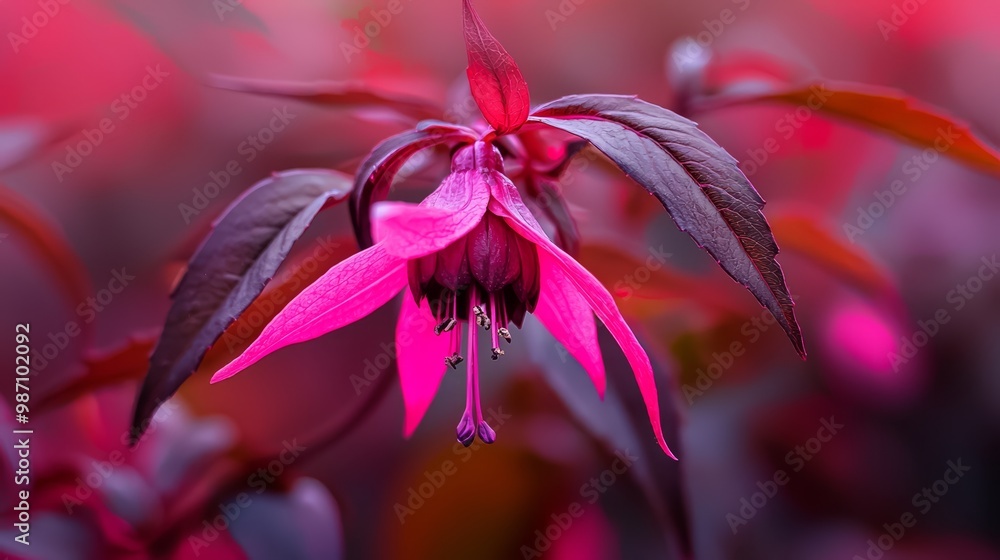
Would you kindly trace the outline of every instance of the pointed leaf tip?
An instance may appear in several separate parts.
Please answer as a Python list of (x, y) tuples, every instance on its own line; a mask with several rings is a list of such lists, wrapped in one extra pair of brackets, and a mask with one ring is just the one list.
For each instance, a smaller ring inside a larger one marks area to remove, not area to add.
[(463, 0), (464, 33), (468, 59), (467, 73), (472, 94), (485, 119), (496, 131), (498, 135), (514, 131), (525, 122), (529, 114), (530, 104), (527, 84), (513, 59), (489, 31), (473, 7), (470, 0)]

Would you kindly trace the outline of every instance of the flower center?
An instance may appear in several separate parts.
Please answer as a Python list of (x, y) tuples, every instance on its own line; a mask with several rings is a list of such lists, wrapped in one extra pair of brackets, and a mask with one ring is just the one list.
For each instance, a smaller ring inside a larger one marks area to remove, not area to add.
[(466, 446), (471, 445), (477, 436), (487, 443), (495, 442), (496, 434), (483, 417), (480, 401), (478, 361), (478, 328), (490, 333), (491, 357), (494, 361), (504, 355), (500, 339), (509, 344), (512, 340), (509, 324), (520, 327), (526, 314), (534, 310), (539, 294), (538, 256), (536, 247), (513, 232), (503, 219), (487, 212), (480, 224), (466, 235), (439, 252), (410, 262), (408, 270), (411, 290), (419, 302), (425, 296), (438, 323), (434, 330), (437, 335), (450, 337), (448, 354), (444, 359), (446, 364), (454, 369), (466, 359), (460, 354), (463, 325), (468, 327), (467, 352), (467, 401), (465, 411), (457, 428), (457, 439)]

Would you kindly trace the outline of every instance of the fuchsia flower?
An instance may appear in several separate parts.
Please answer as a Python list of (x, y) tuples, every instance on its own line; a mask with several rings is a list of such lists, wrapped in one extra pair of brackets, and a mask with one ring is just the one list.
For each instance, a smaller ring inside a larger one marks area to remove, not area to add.
[[(611, 295), (594, 276), (547, 238), (541, 227), (523, 202), (514, 184), (504, 174), (500, 152), (488, 142), (479, 141), (459, 149), (453, 158), (451, 175), (420, 205), (383, 201), (374, 206), (375, 245), (341, 262), (292, 300), (243, 354), (213, 375), (212, 382), (226, 379), (281, 347), (320, 336), (360, 319), (405, 289), (399, 324), (423, 326), (406, 334), (416, 342), (400, 346), (399, 372), (407, 409), (406, 434), (412, 433), (428, 407), (448, 366), (454, 367), (467, 360), (467, 403), (457, 430), (458, 440), (469, 446), (477, 435), (488, 444), (495, 440), (495, 432), (482, 417), (478, 376), (478, 328), (485, 329), (494, 360), (504, 354), (503, 345), (513, 340), (508, 325), (521, 326), (527, 312), (533, 313), (582, 365), (603, 397), (606, 381), (593, 315), (597, 314), (624, 351), (634, 371), (659, 445), (672, 457), (661, 431), (656, 389), (650, 361), (616, 307)], [(463, 331), (468, 333), (465, 355), (461, 352)], [(411, 316), (423, 314), (435, 320), (414, 320)]]
[[(737, 166), (736, 160), (688, 120), (664, 108), (628, 96), (572, 95), (531, 109), (527, 86), (515, 63), (465, 0), (463, 4), (470, 91), (484, 118), (467, 126), (428, 119), (376, 146), (352, 179), (328, 169), (281, 172), (251, 188), (228, 209), (192, 260), (173, 296), (174, 300), (137, 402), (133, 424), (138, 426), (193, 373), (209, 348), (262, 291), (296, 240), (319, 211), (350, 196), (351, 218), (362, 251), (333, 267), (288, 304), (243, 353), (215, 374), (213, 382), (228, 378), (283, 346), (308, 340), (353, 323), (405, 290), (397, 331), (398, 365), (407, 412), (405, 434), (412, 433), (428, 408), (447, 368), (467, 362), (467, 405), (457, 429), (458, 439), (468, 446), (477, 437), (491, 443), (496, 437), (480, 411), (478, 328), (484, 328), (493, 360), (501, 357), (512, 340), (510, 325), (520, 328), (528, 312), (534, 315), (583, 366), (603, 397), (606, 374), (597, 341), (594, 314), (599, 317), (622, 348), (634, 372), (659, 446), (672, 457), (661, 432), (657, 394), (650, 362), (606, 289), (570, 255), (577, 246), (577, 230), (556, 185), (570, 158), (588, 141), (663, 204), (675, 222), (769, 309), (803, 357), (803, 345), (781, 269), (775, 260), (778, 249), (761, 211), (763, 201)], [(419, 205), (385, 201), (395, 176), (415, 153), (439, 146), (451, 148), (451, 174)], [(427, 106), (348, 89), (284, 88), (241, 82), (227, 87), (316, 101), (334, 99), (394, 106), (404, 113), (426, 114)], [(578, 141), (554, 143), (537, 132), (548, 127), (577, 137)], [(554, 233), (557, 242), (549, 241), (539, 219)], [(539, 212), (537, 220), (522, 199), (522, 194)]]

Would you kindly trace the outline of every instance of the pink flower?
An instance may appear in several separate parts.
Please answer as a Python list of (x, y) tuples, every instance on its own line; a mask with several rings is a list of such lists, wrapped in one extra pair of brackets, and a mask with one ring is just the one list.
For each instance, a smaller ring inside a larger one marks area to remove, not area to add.
[[(587, 270), (547, 238), (510, 180), (504, 175), (501, 154), (490, 142), (479, 141), (456, 150), (450, 175), (420, 205), (382, 201), (373, 206), (375, 244), (336, 265), (296, 297), (267, 326), (245, 352), (213, 375), (212, 382), (225, 380), (283, 346), (312, 339), (357, 321), (407, 289), (397, 326), (398, 366), (406, 408), (405, 435), (412, 434), (429, 406), (448, 366), (456, 369), (460, 362), (467, 361), (467, 404), (457, 429), (458, 440), (469, 446), (477, 436), (488, 444), (497, 437), (481, 412), (478, 376), (478, 328), (489, 333), (492, 359), (498, 359), (512, 339), (508, 326), (521, 326), (527, 312), (533, 314), (583, 367), (602, 396), (606, 385), (605, 372), (597, 340), (594, 313), (601, 319), (623, 350), (634, 371), (657, 440), (664, 451), (673, 457), (662, 435), (656, 389), (650, 361), (619, 312), (609, 292)], [(461, 351), (463, 330), (467, 335), (465, 354)]]

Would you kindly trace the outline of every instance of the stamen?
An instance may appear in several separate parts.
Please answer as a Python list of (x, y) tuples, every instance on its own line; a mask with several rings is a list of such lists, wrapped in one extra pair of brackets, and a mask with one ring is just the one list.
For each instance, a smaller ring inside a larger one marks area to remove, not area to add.
[(457, 322), (454, 317), (449, 317), (443, 321), (435, 327), (434, 331), (436, 335), (440, 335), (443, 332), (448, 332), (452, 330), (455, 326)]
[(499, 336), (505, 339), (508, 344), (512, 342), (512, 338), (509, 329), (502, 327), (497, 330)]
[[(478, 357), (477, 334), (475, 328), (470, 327), (468, 335), (468, 345), (469, 363), (467, 367), (467, 400), (465, 410), (456, 430), (458, 441), (467, 447), (474, 441), (476, 432), (485, 443), (493, 443), (496, 437), (495, 433), (483, 418), (480, 401), (478, 370)], [(470, 323), (475, 319), (478, 323), (481, 317), (489, 320), (481, 308), (477, 305), (472, 308), (469, 319)], [(476, 302), (476, 289), (474, 285), (469, 292), (470, 302)]]
[[(491, 333), (492, 351), (492, 359), (497, 360), (501, 354), (503, 356), (503, 351), (499, 347), (498, 331), (494, 331)], [(496, 302), (493, 296), (491, 294), (489, 297), (490, 313), (494, 318), (498, 317), (496, 313)]]
[[(505, 328), (509, 323), (507, 316), (507, 307), (505, 301), (504, 293), (501, 291), (498, 295), (498, 299), (497, 306), (499, 313), (499, 326)], [(507, 342), (510, 342), (509, 338)]]
[(462, 328), (461, 324), (456, 322), (457, 328), (451, 330), (450, 332), (452, 333), (449, 348), (451, 355), (456, 355), (460, 354), (461, 348), (461, 336)]

